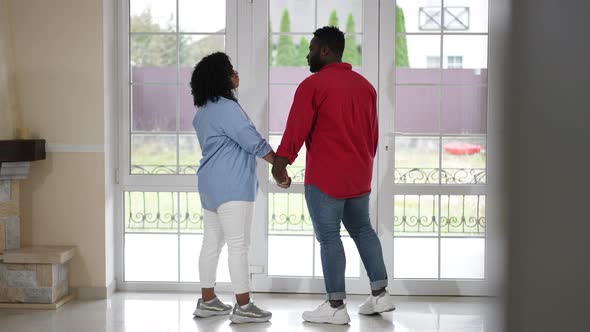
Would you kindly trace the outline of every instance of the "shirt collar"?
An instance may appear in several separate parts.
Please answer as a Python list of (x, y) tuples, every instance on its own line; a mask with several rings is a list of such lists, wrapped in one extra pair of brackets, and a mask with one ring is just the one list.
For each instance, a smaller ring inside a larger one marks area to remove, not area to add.
[(320, 71), (331, 68), (345, 70), (352, 70), (352, 66), (348, 63), (342, 62), (333, 62), (335, 63), (331, 63), (324, 66)]

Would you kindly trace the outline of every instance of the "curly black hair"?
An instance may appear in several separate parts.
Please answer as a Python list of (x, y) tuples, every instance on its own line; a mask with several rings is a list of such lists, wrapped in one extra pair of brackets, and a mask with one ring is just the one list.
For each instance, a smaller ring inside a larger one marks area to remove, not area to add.
[(216, 52), (204, 57), (195, 67), (192, 75), (190, 84), (194, 105), (200, 107), (204, 105), (209, 101), (215, 102), (219, 100), (219, 97), (224, 97), (231, 100), (237, 101), (233, 89), (231, 80), (234, 70), (229, 58), (224, 52)]
[(337, 57), (342, 57), (345, 46), (345, 42), (344, 33), (336, 27), (330, 26), (325, 26), (314, 31), (314, 35), (319, 42), (319, 45), (328, 47)]

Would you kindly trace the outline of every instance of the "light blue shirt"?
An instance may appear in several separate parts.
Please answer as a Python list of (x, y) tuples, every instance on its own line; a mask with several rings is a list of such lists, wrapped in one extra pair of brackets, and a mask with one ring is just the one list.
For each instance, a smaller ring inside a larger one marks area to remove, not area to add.
[(209, 102), (198, 109), (193, 121), (202, 153), (202, 157), (198, 171), (198, 188), (203, 209), (214, 211), (222, 204), (231, 201), (255, 201), (258, 184), (256, 173), (256, 157), (262, 157), (272, 151), (271, 147), (256, 129), (254, 125), (238, 103), (226, 98), (220, 97), (217, 102)]

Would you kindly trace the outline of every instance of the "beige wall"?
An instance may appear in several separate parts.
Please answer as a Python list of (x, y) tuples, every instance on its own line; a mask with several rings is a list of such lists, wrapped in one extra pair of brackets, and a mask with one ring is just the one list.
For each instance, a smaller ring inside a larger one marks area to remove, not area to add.
[(0, 0), (0, 139), (9, 139), (13, 137), (14, 132), (14, 128), (18, 126), (18, 115), (15, 102), (16, 102), (14, 87), (14, 68), (12, 60), (12, 49), (11, 45), (9, 17), (7, 9), (7, 0)]
[(102, 0), (8, 0), (8, 10), (12, 33), (13, 52), (15, 56), (16, 87), (23, 125), (30, 128), (32, 134), (45, 139), (51, 143), (78, 144), (103, 144), (103, 73), (102, 26)]
[(21, 182), (21, 195), (22, 241), (23, 245), (73, 245), (77, 247), (77, 252), (71, 263), (71, 287), (105, 287), (105, 265), (104, 248), (105, 244), (104, 223), (104, 180), (103, 153), (49, 153), (46, 160), (33, 163), (30, 178)]
[[(11, 28), (11, 40), (14, 57), (14, 69), (16, 76), (16, 94), (23, 126), (30, 128), (32, 136), (46, 139), (49, 144), (102, 145), (104, 137), (103, 25), (102, 0), (8, 0), (7, 12)], [(23, 245), (59, 244), (75, 245), (79, 249), (72, 262), (71, 286), (76, 287), (105, 287), (107, 282), (105, 275), (105, 201), (104, 153), (53, 153), (47, 154), (47, 160), (33, 163), (31, 177), (21, 183), (21, 213), (23, 224)]]

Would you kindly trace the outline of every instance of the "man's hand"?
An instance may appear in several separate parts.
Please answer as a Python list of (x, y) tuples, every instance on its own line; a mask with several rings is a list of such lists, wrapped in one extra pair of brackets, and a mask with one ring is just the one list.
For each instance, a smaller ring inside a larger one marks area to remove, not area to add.
[(273, 177), (277, 183), (281, 188), (288, 188), (291, 184), (291, 178), (288, 176), (286, 168), (289, 162), (287, 158), (279, 156), (275, 156), (272, 169), (272, 173)]
[(287, 171), (285, 168), (283, 178), (285, 179), (287, 179), (282, 182), (278, 182), (277, 180), (277, 185), (282, 188), (285, 189), (289, 188), (292, 182), (292, 180), (288, 175)]

